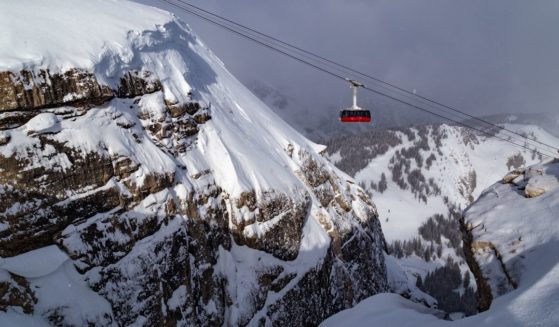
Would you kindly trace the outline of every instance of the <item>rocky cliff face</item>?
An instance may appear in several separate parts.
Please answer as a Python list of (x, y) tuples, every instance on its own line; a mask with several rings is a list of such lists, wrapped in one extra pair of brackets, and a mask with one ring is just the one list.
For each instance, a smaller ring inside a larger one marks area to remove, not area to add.
[[(316, 324), (326, 317), (386, 288), (382, 251), (382, 236), (374, 207), (357, 187), (340, 179), (325, 163), (302, 150), (291, 155), (301, 162), (299, 177), (311, 191), (289, 194), (271, 190), (258, 194), (252, 190), (234, 198), (213, 181), (210, 172), (191, 178), (205, 181), (202, 187), (184, 193), (184, 182), (178, 177), (189, 168), (176, 166), (176, 170), (164, 174), (147, 172), (140, 186), (131, 176), (144, 164), (133, 157), (109, 155), (105, 145), (90, 153), (68, 145), (56, 139), (67, 126), (44, 126), (39, 131), (33, 130), (33, 123), (56, 124), (85, 121), (95, 113), (109, 116), (104, 122), (127, 134), (131, 143), (177, 141), (177, 147), (158, 145), (158, 151), (172, 151), (176, 154), (194, 143), (199, 125), (194, 117), (201, 112), (209, 118), (208, 108), (173, 114), (173, 106), (164, 106), (166, 124), (143, 117), (138, 97), (134, 100), (113, 99), (108, 105), (121, 101), (127, 103), (127, 111), (133, 119), (127, 118), (117, 109), (93, 107), (98, 98), (81, 98), (92, 109), (78, 114), (79, 108), (66, 107), (61, 115), (38, 110), (35, 117), (19, 128), (1, 130), (7, 140), (0, 154), (2, 191), (0, 256), (7, 257), (55, 244), (69, 256), (89, 287), (111, 303), (110, 321), (119, 324), (132, 324), (142, 316), (147, 324), (248, 324), (259, 313), (259, 322)], [(227, 291), (232, 281), (218, 269), (223, 252), (232, 251), (233, 244), (270, 254), (278, 262), (254, 273), (253, 294), (242, 300)], [(332, 240), (323, 259), (308, 271), (300, 274), (283, 266), (299, 257), (305, 222), (311, 215), (313, 196), (323, 205), (319, 222)], [(4, 294), (19, 286), (17, 296), (10, 303), (32, 313), (34, 294), (21, 277), (15, 276)], [(229, 309), (245, 301), (251, 304), (236, 321), (226, 314)], [(65, 321), (64, 314), (55, 310), (46, 317), (52, 322)], [(351, 204), (357, 201), (363, 205), (364, 214), (358, 220)], [(286, 293), (274, 302), (267, 303), (268, 293)], [(26, 148), (14, 149), (23, 136), (29, 144)], [(183, 133), (180, 128), (186, 122), (193, 132)], [(180, 294), (180, 301), (170, 306), (169, 301)], [(187, 108), (199, 108), (199, 104), (182, 104)], [(21, 107), (13, 110), (24, 114), (28, 108)], [(216, 308), (208, 309), (210, 301)], [(5, 155), (10, 147), (13, 154)], [(100, 319), (87, 322), (98, 323)]]
[(38, 72), (23, 70), (17, 73), (9, 71), (0, 72), (0, 91), (2, 95), (0, 102), (0, 111), (19, 110), (25, 109), (28, 110), (59, 106), (78, 101), (82, 99), (91, 104), (100, 103), (113, 96), (113, 92), (106, 86), (99, 85), (95, 77), (92, 73), (79, 69), (71, 69), (61, 73), (51, 74), (48, 69), (40, 69)]
[[(234, 80), (202, 45), (173, 18), (167, 24), (129, 43), (136, 60), (127, 70), (117, 65), (123, 58), (114, 57), (110, 77), (79, 67), (57, 72), (47, 68), (0, 72), (0, 308), (0, 312), (29, 314), (57, 325), (316, 325), (331, 314), (351, 306), (370, 295), (388, 290), (383, 253), (383, 237), (375, 208), (366, 194), (315, 152), (315, 146), (292, 131)], [(48, 248), (57, 258), (32, 271), (23, 265)], [(54, 281), (78, 287), (67, 300), (56, 291), (51, 291)], [(188, 40), (182, 45), (176, 45), (178, 40)]]

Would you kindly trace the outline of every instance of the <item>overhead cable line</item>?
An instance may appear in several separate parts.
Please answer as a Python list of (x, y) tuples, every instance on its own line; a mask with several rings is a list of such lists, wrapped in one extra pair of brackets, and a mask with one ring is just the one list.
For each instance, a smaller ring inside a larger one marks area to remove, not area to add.
[[(231, 32), (258, 44), (325, 73), (331, 76), (345, 81), (347, 78), (339, 74), (333, 72), (315, 63), (310, 62), (284, 50), (279, 49), (277, 45), (273, 45), (266, 41), (257, 39), (254, 35), (250, 35), (245, 31), (241, 31), (237, 28), (215, 20), (200, 13), (184, 7), (168, 0), (160, 0), (195, 16), (227, 30)], [(543, 150), (534, 144), (520, 144), (513, 142), (509, 139), (497, 136), (485, 130), (465, 124), (464, 122), (460, 122), (422, 107), (369, 87), (364, 87), (364, 89), (377, 94), (406, 105), (410, 107), (450, 121), (456, 124), (479, 132), (486, 135), (514, 145), (548, 157), (554, 157), (555, 154), (544, 153)], [(323, 58), (305, 50), (292, 46), (287, 43), (268, 36), (264, 34), (224, 18), (223, 19), (235, 25), (248, 29), (253, 32), (286, 45), (297, 50), (302, 51), (319, 59)], [(362, 73), (324, 58), (326, 60), (335, 65), (354, 72), (359, 75), (373, 79), (375, 78)], [(557, 148), (529, 138), (513, 131), (513, 133), (529, 141), (535, 141), (557, 150)], [(498, 125), (488, 122), (486, 123), (501, 130), (508, 130)], [(394, 87), (412, 95), (417, 95), (395, 85)], [(195, 7), (183, 1), (177, 0), (178, 2)], [(485, 122), (484, 120), (472, 116), (470, 117)], [(210, 14), (215, 17), (222, 17), (214, 14)], [(385, 84), (390, 85), (391, 84), (378, 80)], [(426, 98), (429, 102), (437, 103)], [(209, 13), (209, 11), (201, 10), (201, 11)], [(470, 115), (463, 113), (466, 117)], [(510, 138), (512, 136), (506, 135)]]
[(304, 64), (309, 65), (312, 67), (332, 76), (340, 79), (345, 80), (343, 76), (332, 72), (312, 63), (308, 62), (289, 53), (276, 48), (259, 40), (234, 29), (225, 25), (219, 23), (190, 10), (182, 7), (170, 1), (166, 0), (160, 0), (172, 5), (202, 19), (217, 25), (229, 31), (259, 44), (263, 46), (287, 56)]
[(268, 39), (295, 50), (343, 69), (347, 71), (377, 82), (381, 84), (397, 90), (415, 98), (423, 100), (475, 120), (507, 132), (512, 133), (520, 137), (550, 148), (559, 152), (559, 148), (545, 143), (535, 139), (530, 138), (517, 132), (491, 122), (485, 119), (477, 117), (455, 108), (444, 104), (439, 101), (420, 95), (371, 75), (362, 72), (343, 64), (341, 64), (325, 57), (299, 47), (267, 34), (261, 32), (255, 29), (199, 7), (183, 0), (175, 0), (185, 5), (222, 20)]

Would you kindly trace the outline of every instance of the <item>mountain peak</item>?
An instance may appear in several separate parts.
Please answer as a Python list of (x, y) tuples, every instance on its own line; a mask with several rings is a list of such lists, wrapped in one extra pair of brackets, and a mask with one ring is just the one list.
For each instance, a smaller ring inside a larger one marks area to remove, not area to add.
[[(75, 325), (176, 324), (180, 325), (245, 324), (266, 321), (314, 324), (370, 295), (388, 290), (383, 253), (384, 241), (374, 205), (362, 189), (318, 153), (324, 147), (310, 142), (286, 124), (230, 74), (221, 63), (182, 22), (159, 10), (123, 1), (93, 0), (46, 8), (44, 2), (28, 0), (21, 4), (0, 3), (1, 14), (16, 18), (23, 8), (34, 11), (33, 28), (41, 31), (24, 35), (39, 42), (29, 47), (14, 38), (18, 32), (7, 19), (0, 22), (15, 47), (1, 47), (2, 79), (0, 107), (0, 261), (0, 287), (9, 290), (8, 298), (23, 289), (25, 302), (0, 302), (0, 310), (14, 310), (52, 321)], [(42, 257), (55, 259), (31, 272), (19, 269), (27, 262)], [(70, 285), (79, 291), (60, 290), (53, 294), (56, 285)], [(11, 311), (1, 319), (25, 319)], [(49, 44), (48, 33), (55, 35)]]

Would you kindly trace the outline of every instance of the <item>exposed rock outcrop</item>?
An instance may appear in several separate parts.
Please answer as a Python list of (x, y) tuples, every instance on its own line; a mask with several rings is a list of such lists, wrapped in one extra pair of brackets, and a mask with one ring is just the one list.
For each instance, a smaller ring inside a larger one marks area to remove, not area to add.
[(465, 223), (463, 219), (461, 219), (460, 224), (463, 237), (463, 250), (466, 261), (476, 281), (477, 289), (476, 296), (479, 312), (487, 311), (490, 307), (493, 299), (491, 288), (487, 282), (480, 266), (477, 261), (474, 252), (477, 250), (474, 246), (473, 237), (471, 230)]
[(0, 272), (0, 296), (0, 311), (7, 311), (8, 307), (17, 308), (27, 314), (32, 314), (37, 300), (26, 279), (16, 275)]
[[(63, 115), (73, 112), (72, 109), (60, 108), (64, 106), (68, 106), (86, 109), (106, 103), (116, 96), (120, 98), (132, 98), (156, 92), (162, 90), (161, 82), (150, 71), (128, 71), (120, 80), (120, 84), (115, 91), (108, 86), (100, 84), (94, 74), (86, 70), (74, 68), (61, 73), (52, 73), (47, 69), (41, 69), (37, 71), (23, 70), (17, 73), (9, 71), (0, 72), (0, 130), (16, 128), (26, 123), (32, 118), (47, 109)], [(171, 107), (200, 108), (199, 104), (193, 102)], [(201, 124), (210, 119), (201, 119), (195, 115), (192, 119)]]
[(29, 110), (53, 107), (57, 107), (67, 104), (80, 104), (83, 100), (89, 105), (101, 104), (114, 96), (114, 92), (107, 86), (99, 84), (94, 74), (81, 69), (70, 69), (62, 73), (52, 73), (47, 69), (41, 69), (37, 71), (23, 70), (18, 73), (14, 73), (9, 71), (0, 72), (0, 112), (12, 110)]
[(123, 76), (120, 80), (120, 84), (116, 93), (117, 96), (121, 98), (132, 98), (146, 94), (153, 93), (162, 89), (161, 83), (158, 79), (154, 77), (152, 73), (148, 71), (144, 71), (140, 72), (136, 71), (130, 71)]
[(232, 233), (236, 242), (241, 245), (246, 245), (269, 253), (282, 260), (292, 260), (297, 257), (302, 236), (302, 227), (310, 206), (310, 199), (302, 197), (292, 196), (291, 198), (284, 194), (277, 194), (273, 192), (262, 194), (259, 202), (254, 192), (244, 192), (235, 204), (232, 215)]

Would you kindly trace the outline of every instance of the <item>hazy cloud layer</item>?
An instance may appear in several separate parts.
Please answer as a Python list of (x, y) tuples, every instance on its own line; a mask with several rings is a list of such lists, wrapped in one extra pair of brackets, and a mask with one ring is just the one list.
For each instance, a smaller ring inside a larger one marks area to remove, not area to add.
[[(363, 70), (378, 77), (475, 114), (502, 112), (559, 112), (559, 1), (466, 0), (462, 1), (430, 0), (415, 1), (315, 0), (296, 1), (242, 0), (191, 0), (190, 2), (332, 59)], [(322, 110), (328, 106), (343, 106), (349, 102), (349, 93), (346, 85), (310, 68), (271, 52), (199, 19), (173, 10), (183, 17), (235, 74), (244, 81), (260, 80), (272, 85), (309, 106)], [(385, 101), (374, 97), (369, 100), (380, 105), (391, 105)]]

